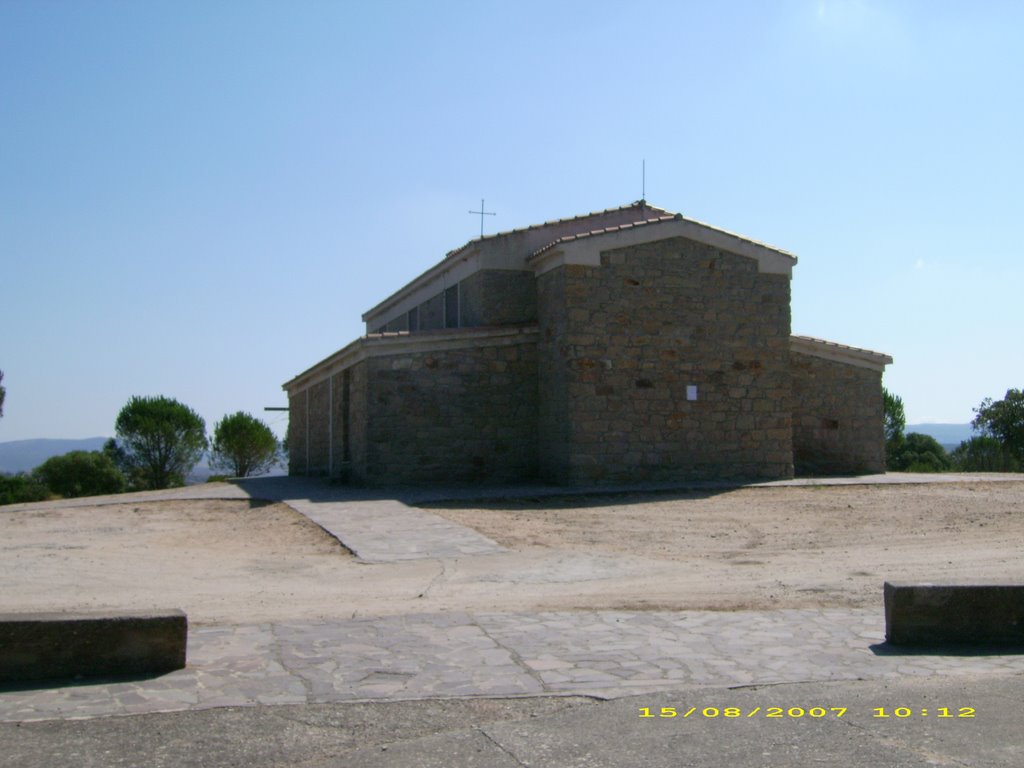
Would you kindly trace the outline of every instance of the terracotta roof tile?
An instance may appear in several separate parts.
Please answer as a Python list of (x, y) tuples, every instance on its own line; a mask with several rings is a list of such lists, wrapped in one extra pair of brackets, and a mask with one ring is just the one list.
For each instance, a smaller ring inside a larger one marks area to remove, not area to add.
[(540, 229), (565, 223), (586, 219), (592, 217), (633, 209), (647, 210), (670, 218), (675, 215), (664, 209), (651, 205), (645, 200), (639, 200), (630, 204), (574, 216), (551, 220), (540, 223), (475, 238), (461, 246), (446, 253), (445, 258), (453, 256), (480, 242), (499, 238), (523, 232)]
[(534, 252), (527, 260), (531, 259), (563, 243), (586, 238), (663, 222), (668, 221), (682, 219), (681, 214), (667, 214), (630, 223), (564, 236), (548, 244)]

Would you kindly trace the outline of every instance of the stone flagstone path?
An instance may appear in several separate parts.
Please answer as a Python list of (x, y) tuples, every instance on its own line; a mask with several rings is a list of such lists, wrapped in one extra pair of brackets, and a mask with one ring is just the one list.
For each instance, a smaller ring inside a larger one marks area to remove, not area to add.
[(365, 563), (384, 563), (415, 559), (446, 558), (506, 552), (505, 548), (474, 530), (447, 520), (425, 510), (412, 507), (393, 497), (329, 484), (322, 480), (282, 477), (241, 481), (238, 486), (254, 498), (281, 501), (310, 519), (341, 542)]
[(875, 679), (900, 676), (975, 675), (995, 672), (1024, 674), (1024, 655), (982, 655), (952, 656), (900, 653), (881, 645), (885, 628), (877, 610), (806, 609), (769, 612), (635, 612), (607, 611), (489, 614), (454, 613), (361, 618), (323, 623), (296, 623), (194, 628), (189, 635), (188, 668), (150, 680), (89, 684), (55, 688), (0, 692), (0, 722), (91, 717), (235, 706), (479, 696), (586, 695), (608, 698), (701, 685), (739, 686), (812, 681)]
[(470, 555), (484, 555), (505, 552), (505, 548), (474, 530), (449, 521), (427, 511), (410, 507), (397, 500), (327, 502), (290, 498), (282, 501), (314, 522), (340, 541), (362, 561), (369, 563), (384, 563), (416, 559), (460, 557)]

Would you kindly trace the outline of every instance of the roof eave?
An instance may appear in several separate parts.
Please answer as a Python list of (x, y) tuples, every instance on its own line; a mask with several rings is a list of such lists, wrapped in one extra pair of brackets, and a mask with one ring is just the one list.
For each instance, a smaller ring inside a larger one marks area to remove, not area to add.
[(849, 346), (813, 337), (797, 335), (792, 335), (790, 339), (790, 347), (792, 351), (828, 360), (872, 369), (882, 373), (885, 366), (893, 364), (893, 358), (887, 354), (871, 350)]
[[(364, 323), (371, 317), (387, 310), (399, 303), (423, 285), (432, 281), (442, 275), (458, 262), (467, 260), (476, 255), (475, 249), (466, 253), (464, 248), (449, 253), (443, 260), (419, 275), (369, 310), (363, 313), (361, 318)], [(467, 245), (473, 245), (479, 243), (479, 239)]]

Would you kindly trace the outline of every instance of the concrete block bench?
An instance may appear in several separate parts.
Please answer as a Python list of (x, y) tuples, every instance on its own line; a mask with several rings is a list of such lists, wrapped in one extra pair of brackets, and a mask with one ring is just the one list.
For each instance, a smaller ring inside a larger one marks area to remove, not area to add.
[(106, 613), (38, 613), (0, 614), (0, 683), (62, 679), (78, 677), (155, 675), (183, 668), (186, 662), (187, 616), (179, 610), (156, 612), (131, 611)]
[(885, 582), (884, 589), (886, 640), (895, 645), (927, 646), (956, 645), (991, 646), (995, 645), (1024, 647), (1024, 584), (907, 584)]

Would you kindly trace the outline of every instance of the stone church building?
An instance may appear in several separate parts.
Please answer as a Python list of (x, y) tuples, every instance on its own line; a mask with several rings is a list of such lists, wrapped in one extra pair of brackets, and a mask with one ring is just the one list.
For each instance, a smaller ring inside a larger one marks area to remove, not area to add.
[(482, 237), (463, 246), (364, 314), (367, 333), (284, 384), (289, 398), (289, 472), (328, 475), (368, 484), (541, 479), (566, 484), (705, 479), (787, 478), (795, 474), (884, 472), (882, 372), (892, 359), (884, 354), (790, 333), (790, 281), (796, 257), (784, 251), (640, 202), (631, 205)]

